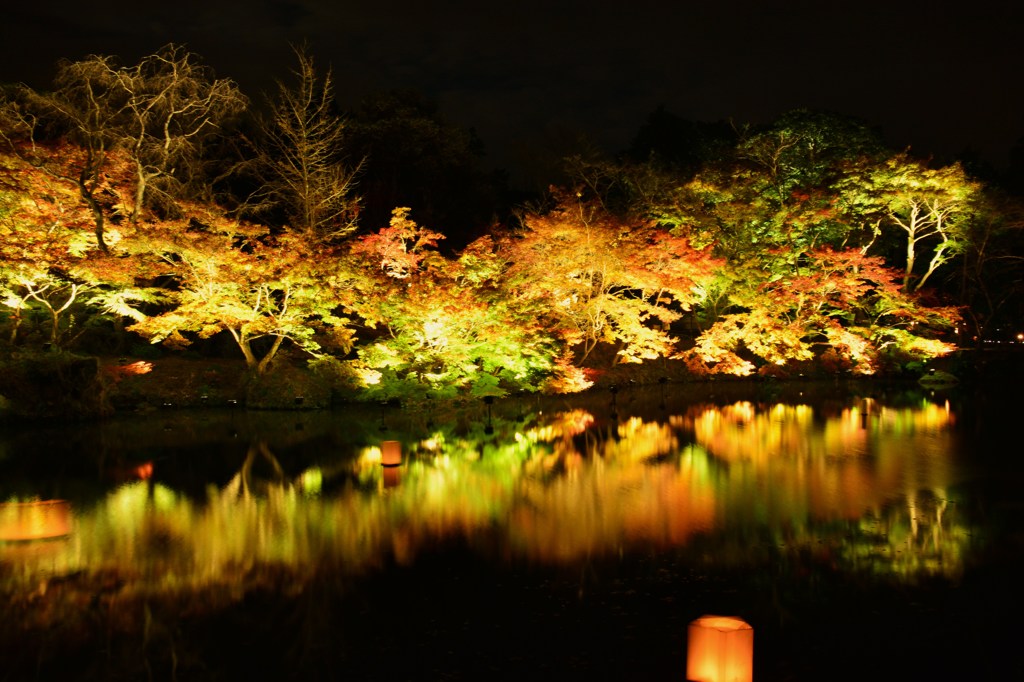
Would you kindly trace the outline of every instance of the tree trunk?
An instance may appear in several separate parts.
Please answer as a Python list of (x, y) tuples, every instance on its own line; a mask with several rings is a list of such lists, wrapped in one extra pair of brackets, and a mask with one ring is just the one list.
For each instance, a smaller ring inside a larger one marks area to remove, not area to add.
[(137, 177), (136, 184), (136, 188), (133, 205), (130, 216), (130, 222), (135, 225), (141, 213), (144, 197), (147, 186), (147, 177), (144, 169), (141, 163), (137, 163), (136, 173)]
[(277, 335), (269, 351), (265, 355), (259, 363), (257, 367), (257, 374), (264, 374), (270, 363), (276, 354), (283, 342), (285, 336)]
[(105, 224), (102, 210), (95, 198), (92, 192), (88, 187), (84, 178), (77, 182), (80, 195), (89, 207), (93, 217), (94, 223), (94, 230), (100, 250), (105, 254), (109, 254), (109, 250), (104, 240), (104, 232)]
[(236, 341), (244, 356), (246, 361), (247, 369), (253, 369), (257, 367), (258, 362), (251, 348), (251, 341), (247, 338), (244, 337), (238, 332), (231, 328), (230, 332)]
[(22, 322), (22, 308), (15, 308), (12, 314), (12, 325), (9, 337), (9, 343), (13, 348), (17, 341), (17, 335)]
[(905, 272), (903, 280), (903, 288), (904, 292), (910, 292), (910, 282), (912, 277), (912, 273), (916, 260), (915, 247), (915, 243), (912, 237), (908, 241), (906, 253), (907, 253), (907, 260)]

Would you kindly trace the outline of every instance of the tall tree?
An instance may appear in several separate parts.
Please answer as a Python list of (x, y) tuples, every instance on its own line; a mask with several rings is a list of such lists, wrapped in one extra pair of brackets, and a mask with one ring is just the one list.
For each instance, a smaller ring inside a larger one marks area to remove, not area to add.
[(444, 120), (433, 103), (416, 92), (400, 91), (374, 94), (363, 101), (350, 118), (352, 148), (357, 156), (366, 159), (359, 183), (365, 206), (365, 222), (371, 225), (388, 223), (393, 207), (406, 205), (424, 223), (446, 234), (445, 251), (455, 252), (491, 227), (501, 188), (496, 178), (482, 170), (484, 150), (481, 142), (471, 130), (465, 130)]
[(205, 143), (213, 136), (221, 133), (223, 124), (247, 108), (247, 100), (232, 80), (215, 77), (212, 70), (202, 64), (198, 56), (172, 43), (145, 57), (136, 66), (113, 69), (109, 62), (101, 60), (97, 65), (111, 70), (109, 76), (121, 91), (106, 106), (118, 109), (110, 123), (113, 131), (134, 162), (136, 171), (135, 195), (130, 214), (131, 221), (136, 221), (147, 200), (164, 208), (167, 213), (174, 214), (173, 200), (183, 194), (183, 189), (202, 179), (200, 165)]
[[(16, 97), (5, 102), (5, 126), (4, 138), (12, 151), (42, 170), (75, 186), (81, 199), (89, 208), (93, 223), (93, 232), (100, 251), (109, 252), (104, 236), (106, 219), (100, 199), (108, 155), (117, 145), (119, 140), (116, 124), (124, 102), (123, 93), (114, 74), (115, 66), (112, 58), (92, 56), (80, 62), (63, 61), (59, 64), (52, 93), (38, 93), (26, 87), (20, 87)], [(38, 144), (45, 135), (64, 137), (76, 147), (70, 160), (59, 155), (49, 154), (47, 148)]]
[(707, 162), (729, 155), (736, 142), (737, 132), (727, 121), (707, 122), (684, 120), (660, 105), (650, 114), (633, 139), (627, 154), (634, 162), (650, 162), (684, 176), (690, 176)]
[(993, 332), (998, 327), (1015, 325), (1024, 310), (1024, 200), (1002, 192), (987, 189), (972, 218), (966, 247), (958, 259), (959, 268), (946, 278), (948, 290), (956, 292), (956, 299), (970, 318), (971, 334), (960, 342), (966, 346), (972, 339), (979, 342), (994, 336)]
[[(120, 199), (121, 209), (135, 223), (147, 201), (163, 206), (165, 212), (174, 213), (173, 200), (181, 196), (184, 186), (198, 187), (198, 169), (205, 142), (220, 130), (222, 122), (246, 108), (246, 99), (231, 80), (214, 78), (212, 72), (182, 47), (170, 44), (131, 67), (120, 66), (112, 57), (93, 55), (77, 62), (65, 61), (59, 65), (52, 92), (42, 93), (23, 88), (19, 103), (7, 103), (5, 120), (18, 122), (16, 132), (31, 144), (15, 148), (41, 168), (75, 184), (83, 201), (90, 207), (99, 249), (109, 251), (104, 235), (107, 220), (100, 197), (111, 151), (123, 151), (133, 163), (135, 176), (133, 197)], [(55, 163), (36, 153), (39, 136), (61, 136), (78, 147), (72, 173), (61, 158)]]
[(333, 90), (332, 73), (329, 68), (322, 77), (317, 73), (313, 58), (302, 48), (295, 48), (297, 64), (291, 85), (279, 81), (277, 95), (270, 103), (269, 115), (260, 121), (262, 140), (259, 144), (258, 173), (264, 182), (255, 199), (284, 207), (292, 228), (323, 238), (335, 238), (349, 234), (356, 228), (359, 200), (354, 194), (355, 180), (362, 162), (349, 165), (346, 161), (347, 134), (345, 120), (337, 113)]

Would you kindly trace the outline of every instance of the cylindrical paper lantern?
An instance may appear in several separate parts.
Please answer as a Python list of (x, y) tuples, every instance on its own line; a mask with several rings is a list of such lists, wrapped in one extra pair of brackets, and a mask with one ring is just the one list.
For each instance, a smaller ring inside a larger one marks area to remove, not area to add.
[(388, 467), (399, 466), (401, 463), (401, 445), (399, 441), (391, 440), (383, 441), (381, 449), (382, 453), (382, 458), (381, 462), (383, 466)]
[(25, 541), (61, 537), (69, 534), (71, 529), (70, 503), (63, 500), (49, 500), (19, 503), (0, 503), (0, 541)]
[(688, 652), (686, 678), (689, 682), (753, 682), (753, 628), (740, 618), (710, 615), (705, 615), (691, 622), (688, 631)]

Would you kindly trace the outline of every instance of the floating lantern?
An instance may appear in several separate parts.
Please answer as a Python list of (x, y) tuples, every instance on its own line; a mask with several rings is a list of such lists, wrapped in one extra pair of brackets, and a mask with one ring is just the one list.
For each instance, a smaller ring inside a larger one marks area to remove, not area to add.
[(753, 628), (740, 618), (706, 615), (691, 622), (688, 629), (688, 652), (686, 678), (689, 682), (753, 682)]
[(395, 467), (401, 465), (401, 442), (393, 440), (382, 441), (381, 451), (382, 453), (381, 464), (385, 467)]
[(70, 503), (62, 500), (50, 500), (19, 503), (0, 503), (0, 541), (27, 541), (61, 537), (69, 534), (71, 529)]

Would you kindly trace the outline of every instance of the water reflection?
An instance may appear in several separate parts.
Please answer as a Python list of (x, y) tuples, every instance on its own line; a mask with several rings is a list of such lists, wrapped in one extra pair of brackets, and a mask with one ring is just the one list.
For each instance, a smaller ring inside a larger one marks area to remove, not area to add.
[[(714, 562), (742, 561), (750, 552), (807, 553), (836, 570), (872, 571), (907, 577), (959, 573), (973, 540), (950, 490), (957, 484), (955, 414), (948, 404), (923, 401), (898, 407), (859, 397), (841, 405), (729, 403), (692, 405), (651, 418), (577, 408), (528, 411), (519, 406), (508, 417), (487, 407), (486, 420), (463, 414), (430, 429), (416, 421), (390, 430), (384, 442), (372, 416), (367, 429), (345, 424), (338, 433), (307, 427), (286, 429), (287, 437), (263, 426), (239, 443), (236, 432), (213, 449), (201, 449), (215, 472), (200, 495), (186, 479), (199, 469), (191, 447), (205, 439), (193, 428), (177, 451), (154, 463), (118, 465), (120, 485), (76, 501), (67, 537), (44, 552), (29, 552), (19, 537), (0, 542), (0, 556), (12, 579), (38, 580), (40, 576), (80, 571), (118, 573), (130, 589), (189, 589), (210, 584), (233, 584), (262, 567), (284, 568), (298, 574), (329, 570), (344, 575), (360, 573), (388, 561), (412, 562), (422, 549), (449, 538), (464, 539), (493, 561), (519, 557), (542, 562), (572, 562), (596, 555), (656, 548), (685, 552), (698, 538), (703, 562), (712, 546)], [(314, 443), (313, 453), (296, 454), (291, 449), (298, 441)]]

